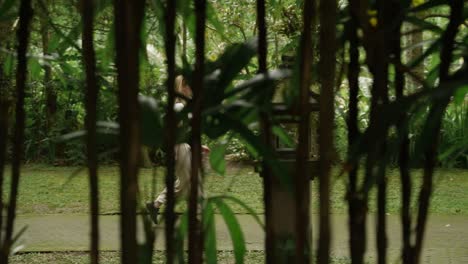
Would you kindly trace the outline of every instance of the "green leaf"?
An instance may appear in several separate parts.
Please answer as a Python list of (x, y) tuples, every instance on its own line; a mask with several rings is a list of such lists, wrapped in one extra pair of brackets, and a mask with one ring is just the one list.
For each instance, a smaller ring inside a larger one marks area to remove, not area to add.
[(30, 58), (29, 61), (29, 65), (30, 77), (33, 79), (39, 79), (41, 73), (42, 67), (39, 63), (37, 59), (38, 58)]
[(49, 53), (53, 52), (57, 50), (60, 44), (61, 38), (59, 35), (53, 32), (51, 35), (52, 35), (49, 41), (48, 51)]
[(226, 168), (226, 164), (225, 159), (224, 159), (227, 146), (228, 145), (222, 144), (220, 144), (213, 148), (210, 153), (210, 162), (211, 166), (215, 171), (221, 175), (225, 175)]
[(216, 31), (224, 40), (228, 40), (228, 39), (224, 33), (225, 31), (224, 25), (222, 24), (217, 15), (217, 12), (213, 7), (212, 3), (209, 0), (206, 7), (207, 23), (212, 25), (216, 30)]
[(3, 3), (0, 7), (0, 19), (4, 19), (12, 9), (16, 1), (14, 0), (6, 0), (1, 2), (3, 2)]
[(207, 202), (204, 211), (203, 222), (205, 237), (205, 245), (204, 249), (205, 251), (206, 263), (211, 264), (217, 264), (217, 252), (216, 233), (214, 211), (212, 204), (209, 202)]
[(429, 9), (443, 5), (447, 5), (449, 1), (445, 0), (430, 0), (423, 4), (422, 4), (410, 9), (409, 11), (412, 12), (420, 12), (425, 11)]
[(4, 65), (4, 69), (3, 70), (5, 75), (12, 75), (14, 70), (15, 58), (15, 56), (11, 54), (8, 54), (6, 57)]
[[(119, 125), (114, 122), (104, 122), (100, 121), (96, 123), (97, 133), (97, 142), (107, 144), (117, 145), (118, 141), (119, 129)], [(60, 142), (65, 142), (69, 141), (83, 138), (87, 134), (87, 130), (80, 130), (76, 131), (62, 135), (54, 139), (55, 141)]]
[(454, 100), (455, 104), (459, 104), (463, 103), (468, 93), (468, 85), (464, 85), (455, 92), (454, 96)]
[(141, 128), (142, 144), (152, 147), (161, 147), (163, 140), (162, 136), (163, 132), (163, 127), (161, 115), (161, 110), (158, 106), (157, 101), (153, 98), (147, 96), (139, 95), (138, 100), (139, 100), (141, 115)]
[(176, 228), (175, 242), (176, 250), (178, 261), (178, 263), (182, 264), (185, 263), (185, 257), (184, 242), (188, 232), (188, 210), (186, 210), (182, 216), (180, 218), (180, 222), (177, 229)]
[(275, 134), (280, 139), (282, 143), (286, 144), (287, 146), (291, 148), (294, 147), (294, 142), (293, 140), (281, 126), (273, 126), (272, 129), (273, 134)]
[(286, 78), (290, 77), (293, 71), (286, 69), (274, 69), (276, 70), (271, 70), (266, 73), (268, 74), (258, 74), (248, 80), (243, 82), (227, 92), (226, 94), (226, 98), (230, 97), (245, 91), (246, 90), (255, 90), (256, 93), (261, 88), (271, 88), (273, 84)]
[(259, 225), (260, 226), (264, 229), (265, 227), (260, 218), (255, 210), (250, 207), (245, 203), (241, 200), (233, 196), (221, 195), (219, 196), (215, 196), (208, 198), (211, 199), (217, 199), (228, 200), (242, 207), (247, 211), (249, 215), (253, 217)]
[(410, 62), (408, 66), (411, 68), (413, 68), (420, 64), (422, 62), (429, 56), (434, 53), (439, 51), (439, 47), (441, 43), (442, 43), (441, 38), (439, 38), (431, 44), (431, 46), (420, 56), (415, 59), (411, 62)]
[(410, 16), (408, 17), (406, 17), (406, 21), (410, 23), (419, 27), (420, 29), (430, 31), (436, 33), (442, 33), (443, 31), (443, 29), (436, 25), (428, 22), (422, 19), (416, 17)]
[(211, 200), (216, 204), (218, 209), (224, 220), (229, 231), (233, 245), (233, 247), (235, 258), (237, 264), (244, 263), (244, 259), (246, 248), (244, 236), (239, 223), (234, 213), (228, 205), (223, 201), (219, 199)]
[(205, 99), (205, 104), (207, 108), (215, 105), (219, 105), (226, 97), (225, 92), (233, 80), (238, 76), (239, 76), (243, 68), (246, 67), (252, 58), (256, 54), (257, 44), (257, 40), (253, 40), (243, 43), (236, 43), (227, 47), (223, 54), (215, 62), (207, 63), (207, 72), (209, 73), (205, 78), (205, 85), (206, 93), (211, 95)]
[(221, 73), (219, 77), (219, 85), (222, 87), (226, 87), (239, 73), (250, 61), (252, 57), (256, 55), (258, 44), (257, 39), (253, 39), (244, 43), (234, 44), (228, 47), (225, 51), (216, 62), (216, 63), (221, 70)]
[(244, 124), (238, 120), (231, 117), (231, 116), (224, 114), (220, 114), (220, 121), (225, 128), (239, 134), (240, 138), (247, 143), (247, 148), (252, 148), (251, 151), (254, 151), (259, 154), (272, 170), (273, 174), (288, 190), (292, 191), (292, 184), (291, 179), (289, 175), (283, 166), (278, 162), (273, 150), (263, 144), (263, 142), (260, 136), (256, 135)]

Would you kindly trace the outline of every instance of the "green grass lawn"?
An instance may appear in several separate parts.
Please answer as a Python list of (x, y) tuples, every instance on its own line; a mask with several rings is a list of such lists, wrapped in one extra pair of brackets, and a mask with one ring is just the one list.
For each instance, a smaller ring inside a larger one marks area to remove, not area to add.
[[(29, 253), (12, 256), (10, 259), (10, 263), (17, 264), (41, 264), (45, 263), (64, 264), (82, 264), (89, 263), (89, 255), (86, 253)], [(260, 251), (248, 251), (245, 256), (245, 264), (255, 264), (264, 263), (265, 259), (264, 252)], [(100, 262), (107, 264), (114, 264), (120, 263), (120, 255), (116, 252), (100, 252)], [(218, 251), (218, 263), (223, 264), (235, 264), (235, 259), (232, 251)], [(165, 258), (162, 252), (156, 252), (153, 259), (153, 263), (165, 263)], [(331, 261), (332, 264), (346, 264), (351, 263), (349, 259), (336, 259), (336, 258)]]
[[(61, 214), (65, 213), (84, 214), (88, 213), (88, 180), (86, 170), (79, 171), (77, 167), (56, 167), (41, 165), (28, 165), (23, 168), (20, 184), (18, 210), (18, 214)], [(263, 213), (262, 196), (262, 179), (253, 171), (253, 167), (230, 167), (226, 176), (220, 176), (210, 172), (207, 173), (205, 188), (207, 195), (231, 195), (240, 199), (259, 213)], [(435, 214), (452, 215), (450, 214), (468, 215), (468, 170), (437, 170), (436, 175), (435, 191), (431, 203), (431, 212)], [(100, 207), (101, 213), (119, 213), (119, 172), (118, 167), (107, 166), (99, 169), (100, 199)], [(164, 180), (164, 172), (160, 167), (154, 171), (150, 169), (141, 169), (139, 180), (142, 202), (150, 200), (154, 178), (157, 192), (162, 189)], [(331, 204), (333, 213), (346, 213), (347, 205), (344, 197), (346, 176), (333, 178), (332, 183)], [(398, 171), (389, 171), (388, 203), (387, 207), (389, 213), (398, 213), (400, 205), (400, 184)], [(313, 212), (317, 212), (318, 208), (317, 184), (313, 183), (312, 200)], [(414, 182), (413, 193), (419, 188), (421, 171), (413, 171)], [(371, 191), (370, 211), (375, 211), (375, 191)], [(245, 210), (238, 206), (234, 206), (234, 210), (238, 213), (245, 213)], [(4, 195), (9, 187), (9, 177), (6, 177)], [(178, 211), (183, 210), (184, 204), (180, 203), (178, 207)]]

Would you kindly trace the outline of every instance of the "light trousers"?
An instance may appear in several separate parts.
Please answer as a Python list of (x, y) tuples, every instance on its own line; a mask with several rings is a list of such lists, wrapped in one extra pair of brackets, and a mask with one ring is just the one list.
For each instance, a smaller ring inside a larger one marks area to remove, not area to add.
[[(176, 200), (187, 196), (189, 192), (190, 188), (191, 166), (191, 149), (190, 144), (184, 143), (175, 145), (175, 172), (174, 193)], [(157, 204), (161, 205), (167, 203), (167, 188), (164, 189), (155, 200), (155, 205)], [(201, 187), (201, 183), (199, 178), (200, 185), (198, 186), (199, 190), (198, 191), (200, 195), (203, 195)]]

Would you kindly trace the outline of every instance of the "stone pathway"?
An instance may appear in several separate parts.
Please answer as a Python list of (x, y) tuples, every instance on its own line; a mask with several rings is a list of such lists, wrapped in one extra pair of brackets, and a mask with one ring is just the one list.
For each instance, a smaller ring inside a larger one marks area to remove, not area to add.
[[(19, 216), (17, 220), (17, 230), (27, 225), (27, 230), (20, 239), (20, 244), (24, 246), (21, 252), (74, 251), (87, 251), (89, 243), (89, 217), (85, 215), (47, 215), (45, 216)], [(468, 216), (432, 216), (429, 220), (423, 254), (423, 263), (448, 263), (464, 263), (468, 264)], [(332, 215), (333, 238), (332, 243), (332, 255), (339, 257), (345, 257), (349, 255), (347, 243), (348, 243), (347, 220), (346, 215)], [(101, 237), (100, 246), (101, 250), (119, 250), (119, 216), (100, 216)], [(248, 250), (263, 250), (263, 243), (264, 235), (262, 229), (250, 215), (237, 215), (238, 219), (242, 226)], [(397, 263), (401, 245), (401, 230), (399, 216), (388, 215), (388, 228), (387, 228), (389, 247), (389, 263)], [(218, 250), (231, 250), (232, 246), (228, 231), (220, 215), (216, 218), (218, 246)], [(368, 231), (368, 259), (372, 261), (375, 257), (375, 227), (374, 216), (369, 216)], [(156, 249), (164, 249), (164, 233), (163, 227), (159, 226), (156, 232), (157, 236)], [(143, 238), (141, 229), (139, 227), (139, 238)], [(315, 223), (313, 233), (315, 237), (317, 233)]]

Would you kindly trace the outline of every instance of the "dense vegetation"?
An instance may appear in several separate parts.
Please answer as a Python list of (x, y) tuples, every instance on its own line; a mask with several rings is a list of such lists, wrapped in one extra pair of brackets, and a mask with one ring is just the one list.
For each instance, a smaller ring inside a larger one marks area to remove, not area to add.
[[(468, 31), (467, 27), (468, 9), (464, 0), (397, 1), (335, 0), (180, 1), (40, 0), (0, 0), (0, 197), (1, 263), (7, 263), (11, 245), (22, 162), (56, 165), (88, 165), (90, 177), (90, 205), (93, 225), (91, 255), (92, 263), (98, 263), (98, 163), (118, 163), (120, 167), (120, 209), (122, 213), (122, 263), (135, 263), (136, 259), (151, 261), (153, 241), (150, 223), (146, 221), (147, 241), (139, 252), (135, 236), (139, 166), (163, 165), (167, 168), (166, 185), (172, 190), (174, 175), (173, 145), (181, 140), (192, 144), (192, 184), (196, 185), (201, 164), (201, 142), (211, 145), (210, 164), (217, 173), (224, 174), (227, 168), (224, 158), (227, 154), (243, 159), (261, 161), (264, 196), (267, 263), (274, 263), (280, 256), (302, 264), (311, 260), (309, 179), (312, 172), (305, 169), (311, 153), (318, 161), (320, 232), (317, 255), (318, 263), (329, 263), (330, 228), (329, 224), (331, 167), (336, 165), (347, 178), (346, 187), (348, 206), (351, 262), (362, 264), (366, 247), (366, 217), (370, 195), (375, 196), (378, 220), (378, 262), (386, 263), (385, 215), (388, 202), (388, 169), (399, 169), (401, 179), (402, 255), (402, 263), (419, 263), (436, 167), (468, 168)], [(244, 202), (234, 197), (209, 197), (201, 203), (203, 218), (197, 219), (198, 188), (192, 188), (187, 212), (175, 229), (174, 198), (170, 191), (166, 213), (167, 262), (184, 261), (183, 240), (189, 238), (189, 263), (216, 262), (215, 232), (212, 221), (215, 211), (220, 212), (232, 231), (235, 260), (241, 263), (246, 249), (235, 216), (226, 199), (249, 211)], [(270, 191), (275, 184), (288, 191), (294, 208), (295, 226), (286, 237), (275, 237), (272, 197)], [(183, 112), (176, 114), (172, 106), (177, 95), (172, 88), (176, 74), (183, 74), (193, 89), (194, 97)], [(286, 146), (296, 145), (295, 173), (288, 172), (274, 151), (273, 136)], [(297, 125), (297, 131), (284, 126), (275, 115), (274, 101), (283, 101)], [(310, 97), (317, 101), (318, 114), (309, 115)], [(422, 168), (423, 175), (419, 186), (411, 168)], [(4, 170), (7, 163), (12, 163), (12, 177), (6, 182)], [(417, 196), (416, 215), (410, 215), (411, 203)], [(7, 201), (3, 200), (4, 182), (10, 187)], [(294, 247), (288, 249), (279, 244), (292, 242)], [(187, 118), (190, 110), (194, 118)]]

